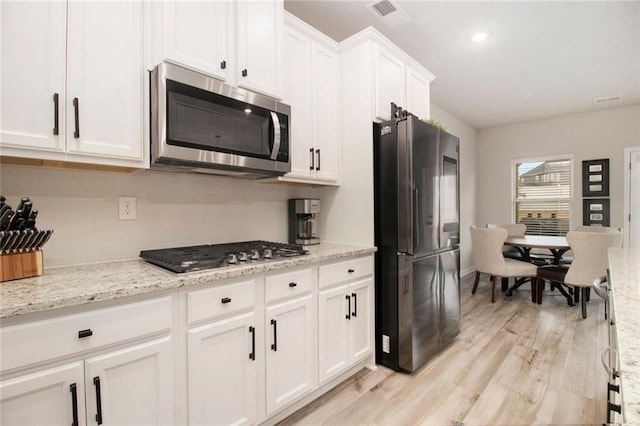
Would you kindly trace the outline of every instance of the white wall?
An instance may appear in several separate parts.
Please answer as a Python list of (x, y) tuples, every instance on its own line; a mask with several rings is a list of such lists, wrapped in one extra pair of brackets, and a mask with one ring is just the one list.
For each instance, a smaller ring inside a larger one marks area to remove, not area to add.
[(474, 270), (469, 226), (476, 223), (476, 212), (477, 208), (476, 197), (476, 166), (476, 130), (436, 105), (431, 104), (431, 117), (444, 125), (447, 131), (460, 139), (460, 214), (461, 276)]
[[(30, 197), (38, 211), (37, 226), (42, 229), (54, 229), (54, 235), (44, 248), (45, 267), (91, 263), (136, 258), (140, 250), (200, 244), (209, 244), (256, 239), (287, 241), (287, 198), (314, 196), (317, 191), (312, 188), (262, 183), (236, 178), (191, 174), (143, 171), (130, 174), (3, 165), (0, 170), (1, 193), (7, 197), (7, 202), (15, 208), (21, 195)], [(137, 221), (118, 221), (118, 196), (133, 196), (137, 198)]]
[(574, 191), (572, 204), (573, 220), (571, 227), (582, 224), (582, 206), (581, 173), (583, 160), (610, 158), (610, 168), (611, 227), (623, 227), (623, 209), (624, 147), (640, 145), (640, 105), (569, 115), (493, 128), (478, 131), (477, 157), (478, 197), (478, 212), (476, 224), (482, 226), (487, 223), (511, 223), (511, 160), (563, 154), (574, 154), (574, 175), (573, 179)]

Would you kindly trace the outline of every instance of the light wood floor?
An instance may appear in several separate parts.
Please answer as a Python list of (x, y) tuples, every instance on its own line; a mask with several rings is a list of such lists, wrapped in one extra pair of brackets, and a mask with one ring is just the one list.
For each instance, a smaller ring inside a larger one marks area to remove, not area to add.
[(545, 291), (543, 305), (531, 304), (528, 284), (509, 298), (500, 293), (494, 305), (490, 301), (490, 284), (487, 276), (483, 275), (476, 295), (471, 295), (473, 275), (463, 277), (461, 285), (462, 323), (459, 337), (437, 357), (412, 375), (397, 373), (380, 365), (375, 372), (365, 369), (320, 398), (284, 420), (281, 425), (528, 425), (602, 424), (606, 419), (606, 375), (599, 361), (607, 340), (606, 322), (603, 318), (603, 301), (594, 295), (588, 305), (588, 318), (581, 319), (579, 306), (567, 307), (566, 299), (555, 292)]

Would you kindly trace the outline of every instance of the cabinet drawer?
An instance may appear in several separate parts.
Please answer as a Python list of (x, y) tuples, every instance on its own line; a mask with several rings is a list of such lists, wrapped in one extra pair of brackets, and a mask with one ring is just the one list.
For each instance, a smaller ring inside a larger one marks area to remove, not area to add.
[(308, 268), (308, 269), (299, 270), (266, 277), (265, 282), (265, 301), (268, 303), (280, 299), (305, 293), (311, 291), (312, 273), (312, 269)]
[(344, 261), (328, 264), (319, 267), (319, 288), (322, 288), (340, 283), (346, 281), (356, 279), (371, 275), (373, 272), (373, 259), (370, 255), (366, 257), (355, 258)]
[(139, 337), (170, 330), (172, 325), (172, 307), (171, 296), (162, 298), (63, 316), (11, 326), (0, 329), (0, 341), (2, 342), (0, 364), (1, 371), (53, 359)]
[(229, 314), (247, 309), (253, 307), (255, 303), (255, 280), (250, 280), (235, 283), (220, 285), (215, 287), (189, 292), (187, 298), (188, 302), (188, 324)]

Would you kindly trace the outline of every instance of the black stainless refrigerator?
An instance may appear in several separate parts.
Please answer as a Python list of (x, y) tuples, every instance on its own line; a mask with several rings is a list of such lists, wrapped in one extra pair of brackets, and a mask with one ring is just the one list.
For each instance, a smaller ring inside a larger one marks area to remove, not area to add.
[(460, 329), (459, 258), (459, 138), (409, 115), (389, 122), (374, 123), (374, 165), (376, 276), (376, 361), (396, 370), (415, 371), (455, 338)]

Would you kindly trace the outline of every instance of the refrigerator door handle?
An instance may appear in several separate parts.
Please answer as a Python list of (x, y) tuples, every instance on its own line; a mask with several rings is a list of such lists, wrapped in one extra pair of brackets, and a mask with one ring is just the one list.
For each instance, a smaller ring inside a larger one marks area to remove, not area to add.
[(407, 122), (405, 121), (397, 124), (397, 145), (398, 179), (397, 183), (398, 199), (398, 251), (406, 253), (412, 253), (414, 248), (413, 234), (414, 220), (414, 206), (412, 158), (412, 154), (411, 139), (408, 130)]

